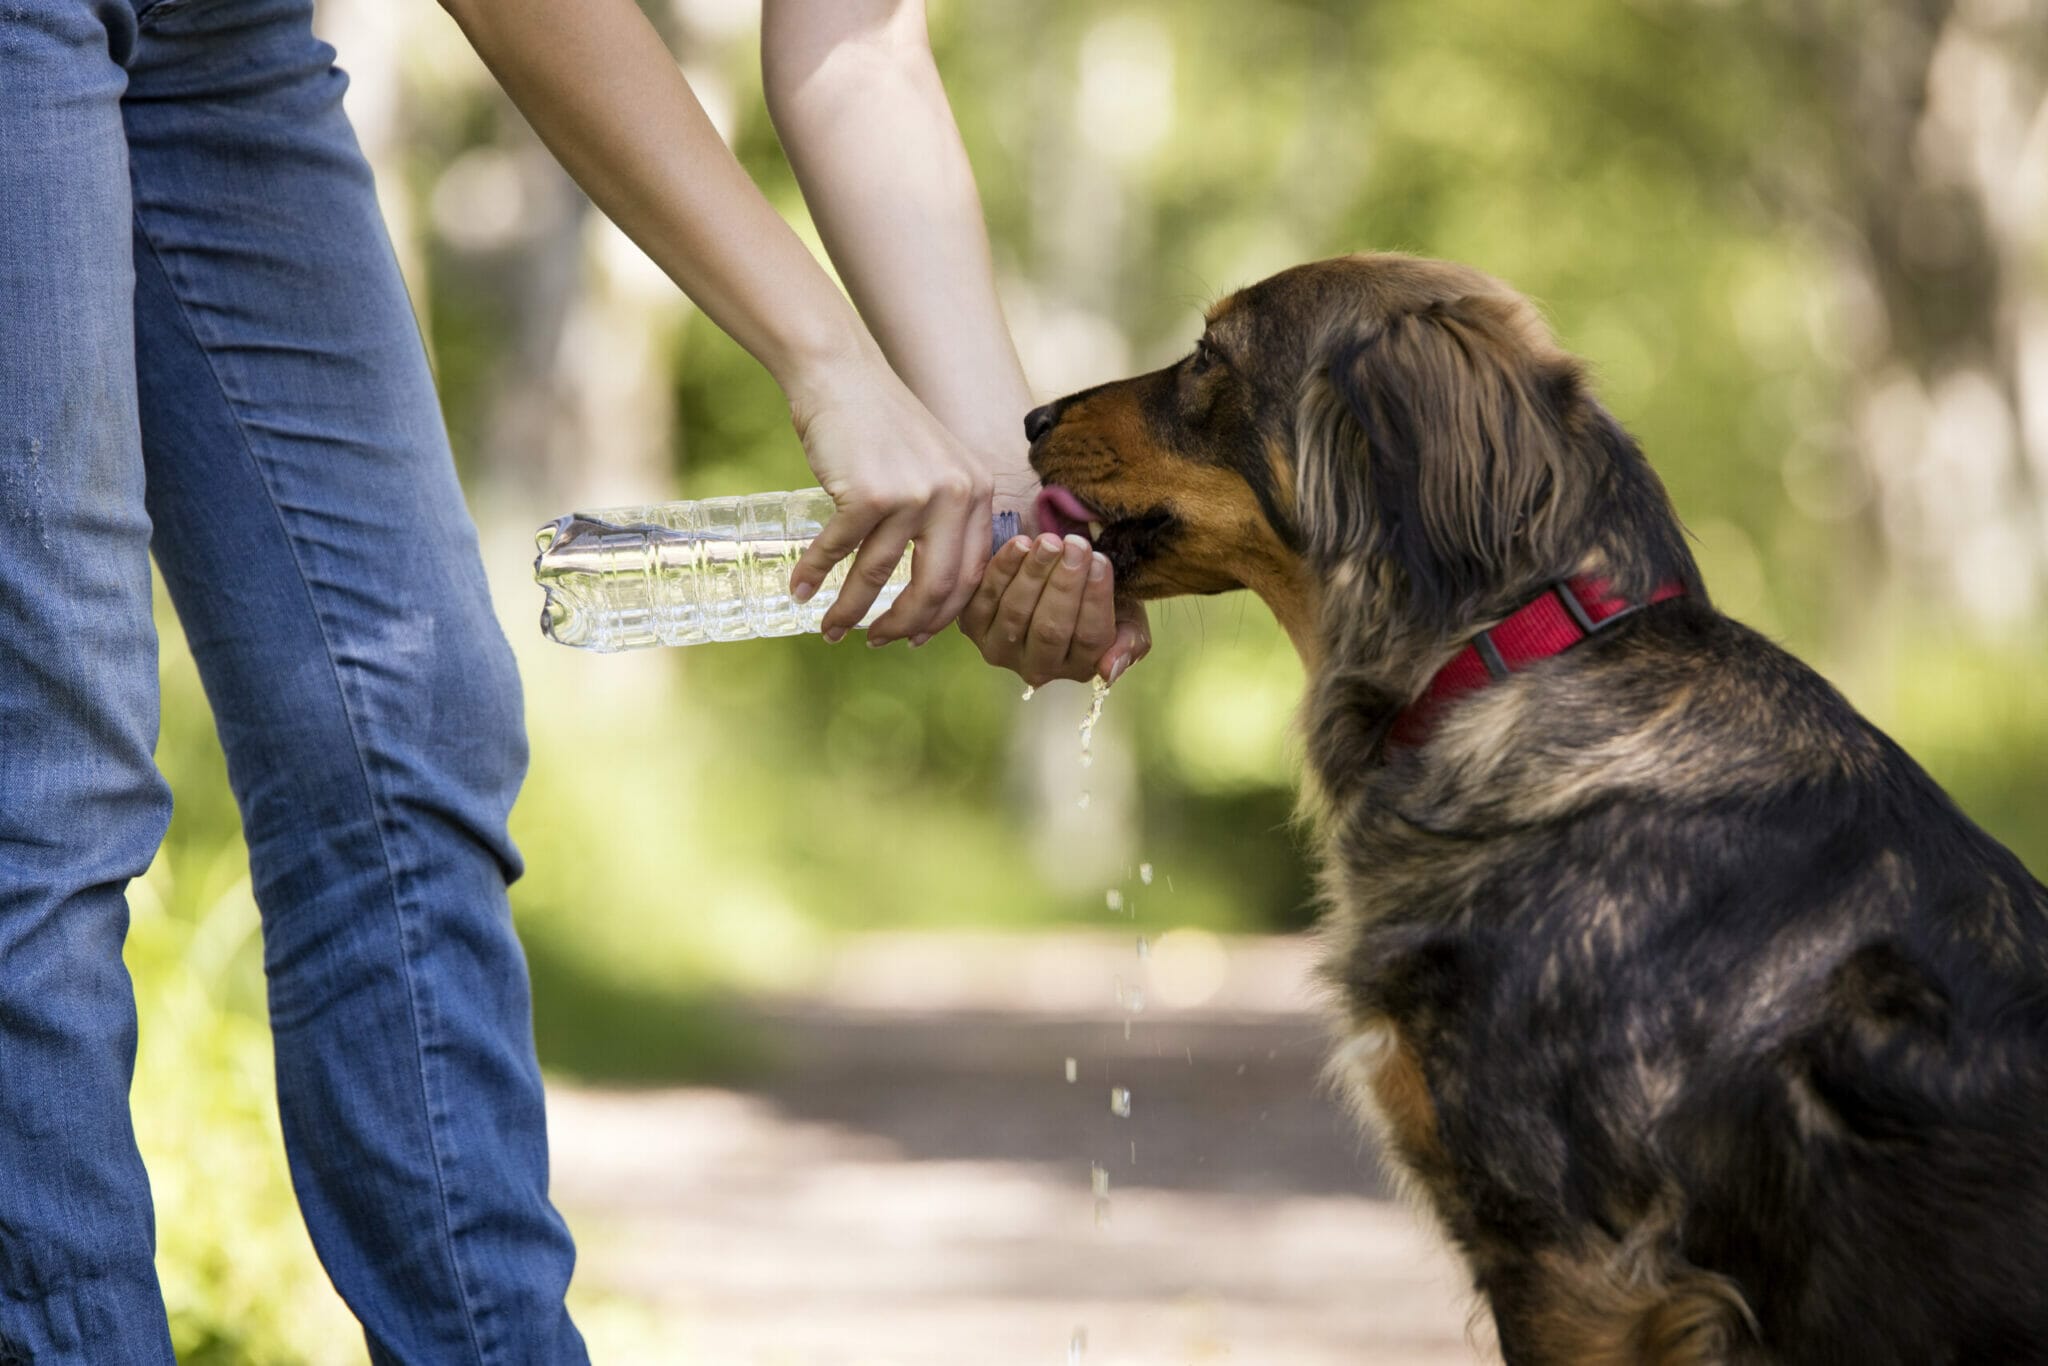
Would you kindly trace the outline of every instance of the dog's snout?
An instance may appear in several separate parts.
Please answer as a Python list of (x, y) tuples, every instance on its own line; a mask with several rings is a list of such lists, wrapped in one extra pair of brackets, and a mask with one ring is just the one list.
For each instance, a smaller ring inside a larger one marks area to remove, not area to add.
[(1034, 443), (1047, 433), (1056, 425), (1059, 415), (1059, 404), (1055, 402), (1040, 406), (1027, 413), (1024, 418), (1024, 428), (1027, 440)]

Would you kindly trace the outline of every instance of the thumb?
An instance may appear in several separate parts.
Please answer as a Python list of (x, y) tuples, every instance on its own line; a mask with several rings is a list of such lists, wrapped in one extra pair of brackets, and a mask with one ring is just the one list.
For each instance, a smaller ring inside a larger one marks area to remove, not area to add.
[(1114, 638), (1097, 663), (1096, 673), (1107, 683), (1113, 684), (1129, 666), (1145, 656), (1151, 647), (1149, 629), (1142, 607), (1137, 607), (1134, 615), (1125, 615), (1119, 603), (1119, 617)]

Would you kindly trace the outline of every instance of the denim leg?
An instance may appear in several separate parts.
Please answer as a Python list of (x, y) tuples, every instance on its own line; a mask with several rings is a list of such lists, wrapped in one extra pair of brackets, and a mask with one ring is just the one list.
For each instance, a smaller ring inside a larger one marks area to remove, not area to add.
[(127, 1112), (136, 1038), (132, 991), (120, 957), (128, 920), (123, 889), (149, 865), (169, 817), (169, 795), (152, 762), (157, 722), (156, 662), (133, 363), (127, 162), (118, 104), (125, 81), (118, 62), (134, 31), (125, 9), (75, 0), (11, 0), (0, 8), (0, 1362), (169, 1364), (172, 1351), (154, 1273), (150, 1198)]
[(574, 1363), (586, 1355), (563, 1306), (574, 1250), (548, 1195), (544, 1118), (523, 958), (511, 925), (505, 887), (520, 867), (505, 826), (526, 762), (519, 680), (487, 595), (475, 530), (463, 504), (420, 339), (340, 97), (346, 81), (312, 33), (306, 0), (166, 0), (144, 14), (125, 103), (135, 198), (137, 367), (155, 549), (216, 714), (248, 840), (260, 912), (281, 1109), (292, 1178), (318, 1253), (381, 1363)]

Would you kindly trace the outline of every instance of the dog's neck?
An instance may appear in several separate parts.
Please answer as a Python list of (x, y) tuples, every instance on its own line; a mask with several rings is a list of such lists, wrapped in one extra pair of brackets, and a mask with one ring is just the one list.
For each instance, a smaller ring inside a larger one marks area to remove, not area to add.
[(1295, 649), (1303, 664), (1306, 675), (1313, 679), (1328, 653), (1324, 636), (1322, 597), (1314, 578), (1302, 562), (1293, 559), (1288, 564), (1261, 568), (1250, 576), (1246, 586), (1268, 607)]
[[(1403, 711), (1415, 703), (1440, 670), (1480, 635), (1550, 588), (1534, 579), (1523, 589), (1506, 589), (1459, 626), (1449, 629), (1427, 627), (1398, 612), (1369, 610), (1346, 616), (1335, 608), (1346, 602), (1379, 605), (1401, 600), (1394, 582), (1334, 584), (1311, 630), (1297, 632), (1278, 606), (1273, 609), (1295, 643), (1309, 681), (1305, 720), (1310, 732), (1309, 756), (1323, 790), (1334, 796), (1357, 784), (1362, 774), (1381, 769), (1388, 755), (1388, 734)], [(1578, 573), (1599, 575), (1608, 563), (1604, 556), (1589, 554), (1577, 567)], [(1367, 573), (1354, 564), (1339, 572)], [(1303, 604), (1299, 600), (1287, 605), (1297, 612)], [(1436, 758), (1450, 752), (1438, 746)]]

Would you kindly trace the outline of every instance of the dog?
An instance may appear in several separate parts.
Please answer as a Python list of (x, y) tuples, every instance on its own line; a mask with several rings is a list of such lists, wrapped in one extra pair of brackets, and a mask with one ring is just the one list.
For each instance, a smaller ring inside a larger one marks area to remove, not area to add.
[(1192, 353), (1164, 369), (1077, 393), (1026, 417), (1042, 525), (1091, 537), (1123, 592), (1145, 599), (1250, 589), (1272, 610), (1306, 666), (1304, 807), (1320, 838), (1325, 969), (1343, 1024), (1332, 1071), (1465, 1260), (1508, 1364), (2048, 1362), (2048, 890), (1812, 669), (1714, 608), (1662, 482), (1527, 300), (1477, 269), (1402, 255), (1357, 255), (1290, 269), (1221, 301)]

